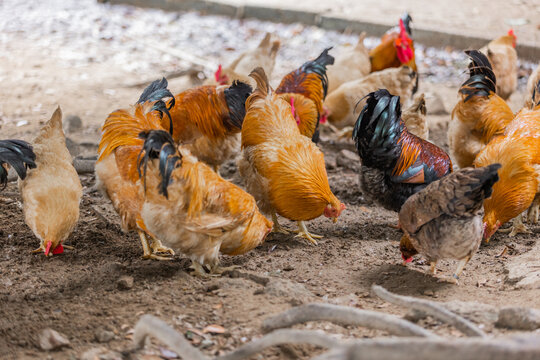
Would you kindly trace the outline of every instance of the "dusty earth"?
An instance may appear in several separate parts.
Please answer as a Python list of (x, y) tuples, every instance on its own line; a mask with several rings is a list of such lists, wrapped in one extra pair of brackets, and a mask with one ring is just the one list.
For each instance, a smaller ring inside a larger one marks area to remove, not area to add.
[[(132, 330), (141, 314), (153, 314), (165, 320), (208, 354), (227, 352), (260, 335), (260, 325), (265, 318), (298, 304), (310, 302), (329, 302), (405, 315), (406, 310), (388, 305), (370, 294), (370, 285), (377, 283), (394, 292), (444, 301), (473, 301), (494, 305), (540, 307), (539, 289), (523, 287), (508, 275), (507, 265), (532, 249), (539, 236), (540, 226), (531, 226), (532, 233), (511, 238), (499, 233), (474, 256), (464, 272), (459, 286), (444, 283), (425, 273), (429, 266), (419, 257), (407, 267), (402, 266), (398, 246), (401, 233), (389, 226), (396, 223), (397, 215), (365, 202), (358, 185), (357, 173), (359, 162), (338, 160), (342, 149), (354, 150), (353, 144), (323, 133), (321, 147), (325, 154), (332, 191), (348, 206), (336, 225), (322, 218), (309, 222), (309, 229), (325, 236), (316, 247), (287, 235), (271, 234), (263, 245), (244, 256), (222, 258), (224, 265), (239, 265), (240, 269), (220, 278), (202, 279), (188, 275), (189, 260), (180, 255), (167, 262), (143, 260), (137, 235), (121, 233), (117, 216), (108, 203), (94, 187), (94, 175), (81, 175), (84, 188), (80, 221), (67, 243), (75, 249), (50, 258), (30, 253), (39, 243), (24, 222), (16, 183), (11, 183), (0, 195), (0, 359), (78, 359), (85, 351), (101, 347), (123, 353), (125, 358), (144, 359), (173, 358), (155, 339), (144, 351), (128, 353)], [(136, 100), (148, 80), (187, 66), (171, 56), (139, 46), (132, 38), (102, 37), (106, 20), (92, 11), (101, 11), (133, 23), (144, 23), (144, 18), (166, 18), (164, 24), (171, 24), (176, 15), (124, 7), (109, 8), (89, 2), (67, 2), (51, 15), (37, 5), (28, 5), (19, 26), (7, 21), (1, 38), (0, 67), (0, 110), (1, 138), (18, 137), (31, 140), (40, 124), (47, 120), (57, 104), (63, 106), (64, 114), (81, 116), (84, 126), (80, 131), (68, 132), (74, 154), (95, 155), (101, 122), (109, 112)], [(462, 68), (423, 70), (422, 74), (428, 81), (422, 82), (420, 90), (442, 99), (448, 111), (455, 103), (457, 86), (463, 80)], [(320, 30), (291, 25), (280, 28), (290, 36), (308, 39), (299, 44), (284, 44), (285, 57), (278, 59), (277, 76), (306, 60), (293, 57), (295, 46), (307, 46), (310, 36)], [(39, 348), (38, 335), (44, 328), (51, 328), (65, 335), (71, 342), (69, 347), (48, 354)], [(281, 347), (264, 351), (263, 359), (307, 359), (321, 350), (309, 347)], [(445, 148), (448, 114), (429, 116), (431, 141)], [(322, 323), (305, 326), (354, 337), (373, 337), (384, 333), (358, 328), (346, 328)], [(278, 25), (243, 21), (240, 32), (254, 44), (263, 31)], [(58, 16), (65, 19), (76, 16), (86, 34), (78, 29), (56, 30)], [(441, 334), (459, 336), (456, 331), (433, 320), (426, 320), (423, 325)], [(175, 78), (169, 82), (174, 93), (194, 83), (192, 78)], [(17, 11), (15, 3), (4, 2), (1, 14), (5, 20)], [(240, 183), (232, 162), (223, 168), (222, 175)], [(201, 332), (210, 323), (222, 326), (226, 333), (213, 335)], [(185, 21), (225, 21), (215, 17), (209, 19), (188, 13), (180, 18)], [(346, 43), (351, 36), (323, 32), (321, 37)], [(440, 264), (441, 276), (449, 275), (456, 263), (443, 260)], [(524, 99), (522, 87), (511, 99), (512, 107), (517, 110)], [(41, 11), (56, 18), (40, 23), (30, 17)], [(442, 52), (426, 49), (426, 65)], [(118, 281), (127, 275), (134, 281), (127, 289)], [(241, 48), (232, 48), (219, 61), (230, 59)], [(455, 77), (429, 77), (437, 73), (454, 73)], [(484, 329), (491, 334), (500, 334), (501, 330), (489, 326)], [(131, 30), (112, 21), (120, 33)], [(532, 66), (524, 63), (521, 74), (526, 75)], [(447, 53), (448, 57), (463, 61), (459, 54)], [(498, 256), (507, 244), (510, 249), (504, 256)], [(112, 332), (112, 339), (104, 341), (106, 331)], [(282, 219), (282, 223), (292, 229), (295, 225)], [(448, 65), (440, 60), (439, 69)], [(96, 22), (96, 30), (87, 24)]]

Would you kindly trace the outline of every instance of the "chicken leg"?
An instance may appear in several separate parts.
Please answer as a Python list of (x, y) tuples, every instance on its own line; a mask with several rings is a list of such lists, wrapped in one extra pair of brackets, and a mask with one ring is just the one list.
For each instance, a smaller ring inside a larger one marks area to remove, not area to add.
[(528, 210), (527, 219), (528, 222), (532, 224), (537, 224), (539, 219), (539, 215), (540, 211), (539, 212), (540, 206), (540, 194), (537, 194), (531, 205)]
[(530, 234), (531, 232), (523, 223), (522, 219), (522, 215), (521, 214), (514, 218), (513, 220), (513, 224), (511, 228), (507, 229), (499, 229), (499, 232), (504, 233), (509, 233), (508, 237), (513, 237), (518, 234), (522, 233), (526, 234)]
[[(166, 260), (170, 260), (173, 258), (162, 256), (156, 255), (154, 252), (154, 247), (157, 248), (164, 248), (159, 241), (160, 240), (153, 239), (152, 244), (152, 246), (150, 246), (149, 242), (145, 233), (144, 232), (139, 230), (138, 233), (140, 237), (141, 242), (143, 249), (143, 258), (145, 259)], [(171, 250), (172, 252), (172, 249), (168, 249)], [(158, 243), (155, 242), (157, 241)]]
[(277, 233), (288, 234), (290, 233), (279, 224), (276, 212), (273, 209), (272, 214), (273, 227), (272, 231)]
[(211, 274), (220, 275), (224, 273), (225, 272), (240, 268), (241, 267), (237, 265), (233, 265), (228, 267), (221, 267), (220, 268), (219, 263), (212, 266), (210, 270)]
[(312, 234), (308, 231), (304, 221), (298, 221), (298, 226), (297, 235), (294, 237), (301, 237), (306, 239), (311, 242), (312, 245), (317, 245), (317, 241), (314, 239), (319, 239), (323, 237), (324, 236)]

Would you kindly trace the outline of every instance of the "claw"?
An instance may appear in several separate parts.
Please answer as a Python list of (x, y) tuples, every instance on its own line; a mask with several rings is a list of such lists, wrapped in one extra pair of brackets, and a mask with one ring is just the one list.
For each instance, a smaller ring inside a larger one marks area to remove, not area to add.
[(176, 252), (172, 249), (163, 245), (160, 240), (153, 238), (151, 248), (153, 253), (157, 253), (168, 254), (172, 256), (174, 256)]
[[(172, 260), (172, 257), (169, 257), (157, 255), (153, 252), (161, 252), (154, 249), (161, 249), (166, 250), (162, 252), (168, 252), (167, 249), (171, 251), (173, 249), (166, 248), (162, 245), (160, 241), (156, 239), (153, 239), (152, 246), (149, 245), (146, 235), (143, 231), (139, 231), (140, 238), (143, 249), (143, 259), (150, 259), (164, 261), (168, 260)], [(174, 255), (174, 250), (173, 253)]]
[(298, 225), (299, 229), (295, 232), (298, 234), (294, 237), (301, 237), (306, 239), (311, 242), (312, 245), (318, 245), (317, 241), (314, 239), (318, 238), (319, 239), (323, 237), (323, 236), (312, 234), (309, 232), (304, 222), (302, 221), (298, 221)]
[(213, 274), (220, 275), (228, 271), (231, 271), (239, 268), (241, 267), (237, 265), (233, 265), (228, 267), (220, 267), (219, 265), (215, 265), (217, 266), (212, 267), (210, 273)]

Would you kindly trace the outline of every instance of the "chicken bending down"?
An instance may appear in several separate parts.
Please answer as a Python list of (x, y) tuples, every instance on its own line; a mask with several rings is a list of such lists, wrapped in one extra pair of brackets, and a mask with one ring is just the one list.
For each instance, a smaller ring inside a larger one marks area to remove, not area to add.
[(448, 155), (437, 146), (410, 133), (402, 120), (399, 100), (399, 96), (393, 96), (386, 90), (382, 89), (368, 95), (366, 104), (359, 116), (354, 129), (353, 136), (362, 164), (360, 171), (360, 183), (365, 197), (389, 210), (398, 212), (409, 197), (424, 188), (430, 183), (443, 177), (452, 172), (452, 164)]
[(26, 177), (28, 167), (31, 169), (36, 167), (35, 160), (36, 157), (31, 145), (24, 141), (20, 140), (15, 140), (0, 140), (0, 184), (2, 191), (7, 186), (8, 178), (8, 166), (13, 167), (20, 179), (24, 180)]
[(212, 274), (218, 274), (228, 269), (219, 267), (219, 252), (229, 255), (238, 255), (246, 253), (262, 243), (272, 228), (272, 223), (260, 213), (253, 197), (237, 186), (223, 179), (206, 165), (191, 155), (187, 149), (181, 146), (177, 148), (168, 132), (161, 130), (153, 130), (139, 134), (144, 141), (137, 166), (143, 177), (144, 202), (141, 212), (141, 217), (149, 232), (163, 241), (166, 245), (183, 253), (192, 260), (196, 275), (206, 276), (203, 266), (208, 266)]
[(275, 92), (277, 94), (291, 105), (291, 110), (302, 135), (306, 136), (318, 143), (319, 135), (319, 123), (326, 124), (327, 116), (327, 112), (324, 108), (323, 103), (326, 97), (328, 90), (327, 66), (334, 63), (334, 57), (328, 54), (331, 48), (327, 48), (314, 60), (305, 63), (297, 69), (291, 72), (284, 77)]
[(507, 35), (502, 36), (492, 41), (484, 47), (479, 50), (487, 56), (493, 68), (494, 73), (497, 79), (496, 92), (502, 99), (507, 100), (516, 89), (518, 81), (518, 59), (516, 49), (515, 51), (517, 37), (512, 29), (510, 29)]
[(246, 103), (247, 112), (242, 129), (242, 156), (238, 163), (240, 173), (244, 179), (247, 189), (255, 198), (261, 210), (272, 215), (274, 222), (274, 231), (284, 231), (278, 224), (276, 214), (298, 222), (300, 236), (316, 244), (315, 236), (308, 231), (304, 222), (323, 215), (336, 221), (345, 207), (330, 190), (324, 160), (324, 155), (309, 138), (301, 134), (292, 114), (289, 104), (271, 90), (268, 84), (268, 80), (262, 68), (257, 68), (250, 75), (256, 80), (257, 88)]
[(514, 235), (521, 232), (530, 232), (521, 222), (521, 213), (528, 209), (531, 222), (538, 222), (538, 197), (540, 193), (540, 103), (533, 103), (533, 108), (523, 108), (507, 126), (503, 134), (491, 140), (475, 160), (474, 165), (480, 167), (495, 163), (499, 163), (503, 166), (499, 172), (500, 180), (494, 185), (492, 197), (484, 202), (486, 230), (484, 236), (486, 241), (504, 224), (512, 219), (515, 219), (510, 235)]
[(496, 94), (496, 88), (497, 80), (487, 57), (476, 49), (464, 52), (472, 59), (469, 66), (470, 78), (463, 83), (459, 91), (460, 99), (452, 111), (452, 119), (449, 124), (448, 135), (449, 146), (453, 160), (462, 168), (472, 166), (474, 160), (491, 139), (503, 133), (507, 125), (514, 118), (514, 114), (504, 100)]
[(77, 173), (72, 164), (72, 158), (66, 146), (64, 133), (62, 127), (62, 113), (59, 106), (50, 119), (41, 129), (38, 135), (33, 142), (33, 150), (35, 154), (35, 167), (28, 170), (26, 177), (19, 181), (19, 189), (22, 197), (24, 214), (26, 223), (40, 241), (40, 247), (33, 252), (44, 252), (46, 256), (62, 253), (64, 248), (63, 244), (78, 223), (80, 202), (82, 195), (82, 187)]
[[(237, 156), (240, 150), (240, 132), (245, 114), (245, 102), (253, 89), (247, 84), (236, 80), (230, 86), (203, 86), (187, 90), (177, 95), (168, 104), (173, 126), (170, 130), (175, 141), (188, 147), (192, 154), (202, 161), (213, 167), (217, 171), (224, 162)], [(167, 87), (166, 79), (151, 84), (148, 88), (155, 92), (163, 90)], [(169, 130), (169, 117), (163, 117), (162, 126), (165, 130)], [(139, 103), (148, 101), (148, 92), (140, 96)]]
[(425, 189), (411, 196), (405, 203), (399, 213), (399, 220), (404, 234), (401, 240), (400, 247), (404, 261), (409, 263), (417, 252), (421, 254), (431, 263), (431, 272), (435, 275), (437, 260), (450, 258), (459, 260), (458, 266), (453, 275), (453, 282), (457, 282), (464, 267), (479, 248), (484, 231), (483, 216), (483, 201), (491, 196), (493, 186), (499, 179), (497, 171), (502, 167), (498, 164), (493, 164), (485, 167), (462, 169), (428, 185)]

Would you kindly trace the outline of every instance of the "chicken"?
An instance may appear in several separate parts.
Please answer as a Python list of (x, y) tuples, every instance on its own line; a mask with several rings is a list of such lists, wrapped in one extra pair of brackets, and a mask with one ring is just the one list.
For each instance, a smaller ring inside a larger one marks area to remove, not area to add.
[(145, 140), (139, 164), (140, 171), (144, 174), (145, 191), (141, 217), (149, 232), (163, 241), (166, 245), (187, 255), (192, 261), (195, 274), (205, 276), (204, 266), (209, 266), (211, 274), (219, 274), (228, 269), (219, 267), (219, 252), (229, 255), (239, 255), (248, 252), (263, 242), (266, 236), (272, 229), (272, 223), (259, 212), (254, 198), (239, 187), (223, 179), (206, 165), (194, 158), (185, 147), (176, 148), (173, 140), (167, 132), (162, 130), (153, 130), (139, 134)]
[(463, 83), (459, 91), (460, 99), (452, 111), (452, 119), (449, 124), (448, 139), (451, 155), (460, 168), (472, 166), (473, 162), (477, 155), (493, 137), (501, 135), (509, 122), (514, 118), (514, 114), (504, 100), (496, 94), (496, 86), (497, 80), (487, 57), (480, 52), (475, 50), (464, 52), (472, 59), (469, 66), (470, 78)]
[(426, 257), (431, 264), (431, 271), (435, 276), (437, 260), (450, 258), (459, 260), (459, 264), (453, 275), (455, 283), (465, 266), (478, 249), (482, 239), (484, 229), (483, 222), (483, 202), (492, 194), (492, 188), (499, 178), (497, 172), (501, 165), (496, 163), (485, 167), (462, 169), (430, 184), (424, 189), (410, 197), (404, 204), (399, 213), (399, 222), (404, 233), (400, 245), (402, 256), (405, 262), (411, 261), (414, 254), (419, 253)]
[[(412, 19), (408, 13), (405, 13), (399, 21), (399, 27), (390, 29), (381, 39), (381, 43), (369, 52), (371, 64), (371, 72), (375, 72), (394, 67), (399, 67), (403, 65), (409, 66), (416, 74), (418, 70), (416, 65), (413, 40), (411, 39), (412, 33), (411, 23)], [(418, 77), (416, 77), (413, 92), (414, 94), (418, 88)]]
[(328, 95), (323, 105), (327, 108), (329, 123), (340, 129), (350, 126), (354, 126), (357, 116), (356, 109), (361, 109), (365, 103), (363, 99), (366, 95), (379, 89), (386, 89), (393, 94), (400, 96), (402, 104), (412, 96), (412, 92), (416, 75), (409, 67), (403, 67), (384, 70), (376, 73), (371, 74), (362, 79), (352, 81), (344, 83), (337, 89)]
[(286, 232), (279, 226), (276, 213), (284, 217), (298, 222), (299, 229), (298, 236), (305, 238), (313, 244), (317, 243), (315, 239), (317, 236), (309, 233), (304, 222), (323, 215), (336, 221), (345, 207), (330, 190), (324, 160), (324, 155), (310, 139), (300, 133), (291, 112), (290, 106), (270, 89), (264, 70), (257, 68), (251, 74), (258, 86), (246, 103), (247, 112), (242, 129), (242, 155), (238, 163), (239, 171), (244, 179), (247, 189), (255, 198), (262, 212), (271, 214), (274, 221), (274, 231)]
[[(163, 99), (174, 96), (165, 88), (152, 88), (145, 96), (149, 101), (138, 103), (130, 110), (118, 110), (110, 114), (103, 126), (103, 133), (99, 148), (99, 158), (95, 168), (98, 186), (109, 198), (122, 220), (121, 226), (124, 231), (134, 230), (138, 232), (143, 249), (143, 257), (148, 259), (165, 260), (175, 253), (171, 246), (192, 258), (197, 275), (203, 273), (202, 265), (209, 265), (214, 273), (218, 271), (218, 251), (233, 255), (245, 253), (261, 243), (271, 228), (271, 223), (258, 212), (255, 201), (252, 196), (221, 178), (206, 165), (195, 158), (185, 146), (174, 147), (172, 138), (161, 125), (163, 114), (169, 115), (169, 108), (175, 104), (171, 101), (167, 107)], [(162, 240), (170, 246), (165, 246)]]
[(20, 179), (26, 179), (27, 169), (36, 167), (35, 160), (36, 157), (31, 145), (21, 140), (11, 140), (0, 140), (0, 186), (2, 186), (2, 190), (7, 186), (8, 178), (8, 166), (13, 167)]
[(413, 102), (407, 109), (403, 110), (402, 114), (402, 118), (408, 131), (412, 134), (424, 140), (428, 140), (429, 136), (429, 129), (426, 117), (426, 112), (427, 112), (425, 100), (423, 93), (415, 95)]
[(264, 68), (266, 72), (270, 75), (274, 69), (276, 56), (280, 47), (280, 43), (279, 39), (273, 41), (271, 33), (266, 33), (265, 36), (257, 47), (246, 51), (238, 56), (231, 64), (224, 68), (220, 64), (212, 79), (205, 80), (205, 85), (231, 85), (235, 79), (247, 83), (251, 82), (248, 75), (253, 69), (259, 66)]
[[(172, 129), (173, 139), (178, 143), (185, 144), (194, 156), (211, 166), (217, 171), (220, 165), (226, 161), (235, 158), (240, 150), (240, 131), (245, 113), (245, 102), (252, 91), (251, 86), (235, 80), (231, 86), (203, 86), (187, 90), (175, 96), (169, 105), (171, 118), (162, 117), (162, 128), (169, 130), (169, 123), (172, 119)], [(138, 102), (142, 103), (148, 100), (148, 94), (155, 93), (160, 89), (166, 89), (167, 85), (166, 78), (159, 81), (157, 80), (147, 87)]]
[(328, 66), (327, 72), (328, 80), (328, 93), (330, 93), (346, 82), (353, 80), (360, 79), (368, 75), (371, 71), (371, 66), (369, 52), (364, 45), (364, 41), (366, 34), (364, 31), (359, 37), (356, 46), (342, 49), (336, 57), (335, 64)]
[(290, 104), (293, 115), (300, 129), (301, 134), (310, 138), (317, 143), (319, 134), (318, 129), (319, 122), (326, 123), (326, 112), (323, 107), (323, 103), (326, 97), (328, 88), (328, 78), (326, 74), (326, 67), (334, 63), (334, 58), (328, 53), (331, 48), (327, 48), (314, 60), (305, 63), (297, 69), (291, 72), (284, 77), (275, 92), (277, 94)]
[(524, 107), (529, 108), (535, 103), (540, 102), (540, 92), (537, 88), (537, 85), (540, 81), (540, 63), (529, 77), (527, 84), (527, 93), (525, 102)]
[(398, 212), (406, 200), (415, 193), (425, 188), (428, 184), (441, 178), (452, 172), (452, 164), (448, 155), (439, 147), (408, 132), (407, 128), (401, 118), (401, 110), (398, 96), (394, 96), (384, 89), (368, 94), (366, 104), (360, 114), (354, 128), (353, 136), (362, 164), (360, 171), (360, 183), (365, 197), (389, 210)]
[(492, 66), (495, 75), (497, 79), (496, 92), (502, 99), (507, 100), (516, 89), (518, 78), (517, 74), (518, 70), (517, 60), (516, 43), (517, 38), (512, 29), (509, 30), (507, 35), (499, 37), (480, 49), (481, 52), (487, 56)]
[(79, 210), (82, 193), (82, 187), (77, 173), (72, 164), (72, 158), (66, 146), (64, 133), (62, 127), (62, 113), (59, 106), (50, 119), (42, 128), (33, 142), (33, 150), (35, 154), (35, 168), (29, 169), (25, 178), (19, 181), (19, 190), (22, 197), (24, 214), (26, 223), (40, 241), (40, 247), (33, 252), (44, 252), (46, 256), (62, 253), (64, 248), (63, 243), (75, 228), (79, 218)]
[(474, 161), (474, 166), (479, 167), (495, 163), (499, 163), (503, 166), (499, 172), (500, 181), (495, 184), (492, 197), (484, 202), (485, 213), (484, 220), (486, 227), (484, 237), (487, 241), (497, 230), (500, 226), (517, 217), (511, 230), (511, 236), (521, 232), (528, 232), (518, 216), (533, 205), (529, 214), (533, 223), (538, 221), (538, 197), (540, 190), (540, 103), (536, 103), (534, 108), (523, 108), (507, 126), (503, 135), (492, 139)]

